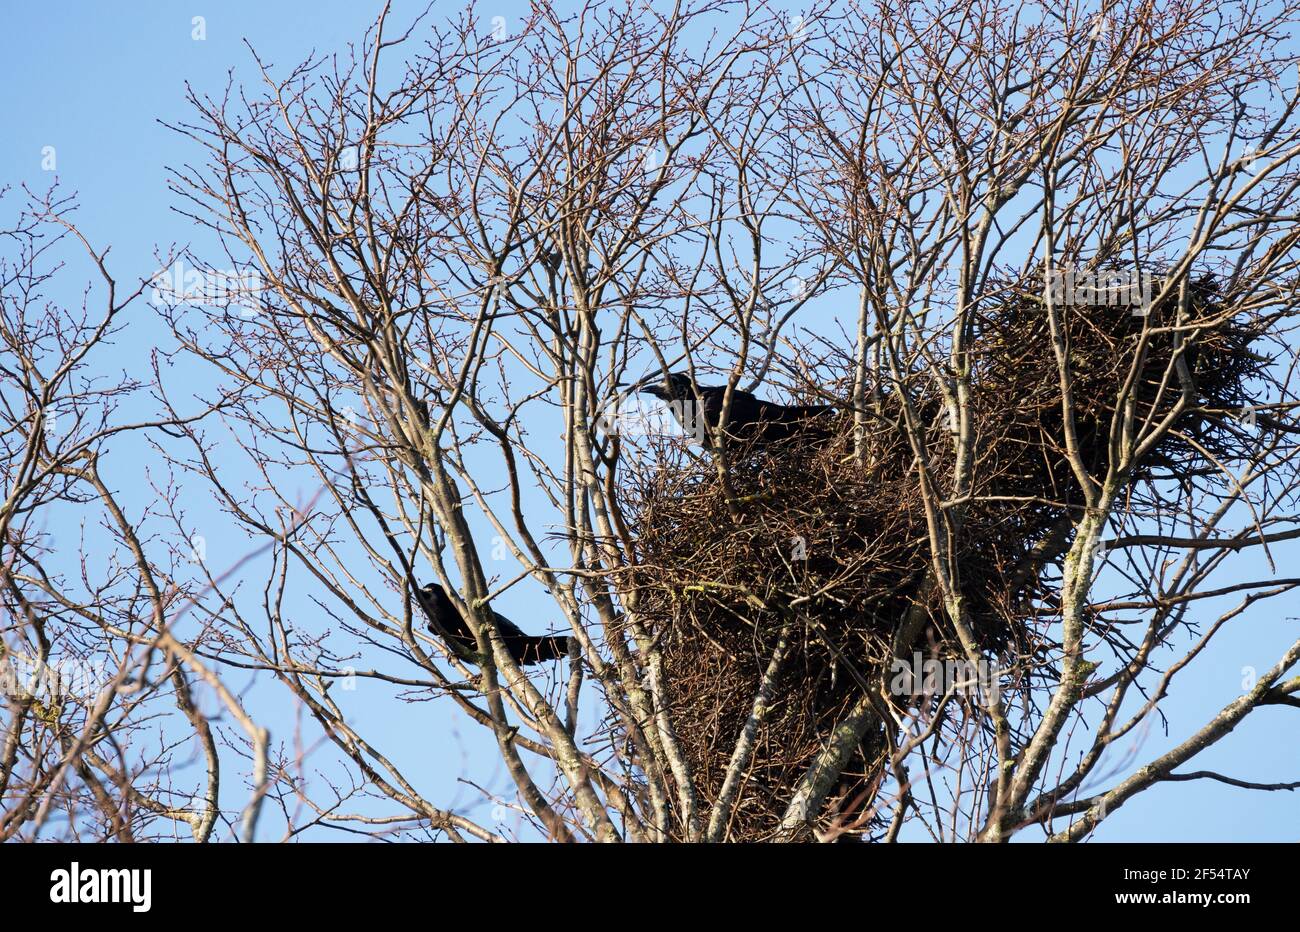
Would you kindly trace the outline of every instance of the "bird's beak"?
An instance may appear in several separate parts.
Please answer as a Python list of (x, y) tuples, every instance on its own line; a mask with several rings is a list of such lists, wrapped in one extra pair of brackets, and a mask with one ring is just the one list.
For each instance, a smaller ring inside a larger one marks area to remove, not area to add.
[(639, 393), (656, 395), (661, 391), (654, 383), (656, 377), (653, 376), (632, 382), (621, 382), (616, 385), (623, 393)]

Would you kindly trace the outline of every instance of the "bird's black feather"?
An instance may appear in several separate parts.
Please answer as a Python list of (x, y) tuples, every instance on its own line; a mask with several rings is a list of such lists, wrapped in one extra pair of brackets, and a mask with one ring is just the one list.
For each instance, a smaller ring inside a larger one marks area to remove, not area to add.
[[(745, 390), (733, 389), (724, 435), (730, 438), (763, 444), (795, 438), (809, 440), (830, 436), (829, 418), (834, 415), (834, 408), (827, 405), (785, 405), (760, 399)], [(701, 386), (694, 384), (687, 373), (671, 373), (666, 379), (656, 378), (639, 383), (638, 390), (670, 403), (672, 415), (689, 431), (696, 427), (700, 419), (710, 434), (719, 428), (726, 391), (726, 386)], [(697, 413), (703, 417), (690, 424)]]
[[(466, 659), (473, 659), (477, 654), (477, 642), (468, 622), (441, 586), (435, 583), (421, 587), (419, 603), (430, 621), (429, 628), (436, 636), (444, 637), (455, 652)], [(516, 662), (525, 666), (566, 656), (569, 651), (570, 638), (566, 636), (528, 636), (505, 616), (493, 611), (495, 622), (507, 651)]]

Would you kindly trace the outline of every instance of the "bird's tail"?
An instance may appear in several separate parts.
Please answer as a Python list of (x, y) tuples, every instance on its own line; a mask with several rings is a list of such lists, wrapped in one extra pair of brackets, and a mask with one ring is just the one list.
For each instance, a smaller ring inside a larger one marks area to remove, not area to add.
[(569, 655), (571, 636), (524, 636), (515, 640), (515, 643), (509, 645), (512, 654), (521, 665), (529, 665), (561, 658)]

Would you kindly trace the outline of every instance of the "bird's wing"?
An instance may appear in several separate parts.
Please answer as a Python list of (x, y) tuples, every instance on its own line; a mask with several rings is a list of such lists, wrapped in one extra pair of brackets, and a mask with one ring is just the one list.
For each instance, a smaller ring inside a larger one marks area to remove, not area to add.
[(498, 612), (493, 611), (493, 614), (499, 631), (503, 639), (515, 637), (528, 637), (520, 628), (507, 618)]

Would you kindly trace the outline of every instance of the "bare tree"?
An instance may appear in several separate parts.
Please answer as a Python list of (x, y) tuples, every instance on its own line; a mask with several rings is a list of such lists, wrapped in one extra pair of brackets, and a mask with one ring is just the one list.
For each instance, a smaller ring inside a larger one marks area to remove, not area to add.
[[(221, 818), (252, 839), (263, 799), (278, 807), (289, 838), (314, 827), (498, 841), (516, 834), (421, 793), (422, 780), (352, 714), (334, 686), (359, 679), (446, 704), (492, 736), (519, 810), (540, 837), (563, 841), (896, 840), (906, 827), (935, 839), (1000, 841), (1032, 826), (1054, 840), (1081, 840), (1132, 797), (1171, 780), (1214, 779), (1261, 791), (1296, 788), (1193, 768), (1197, 756), (1265, 705), (1300, 705), (1299, 640), (1209, 722), (1171, 721), (1179, 742), (1151, 760), (1105, 757), (1162, 713), (1173, 679), (1265, 602), (1300, 582), (1275, 570), (1294, 538), (1295, 190), (1300, 153), (1292, 4), (1020, 4), (824, 4), (792, 18), (759, 2), (700, 0), (659, 12), (642, 3), (590, 4), (567, 19), (542, 6), (521, 21), (377, 22), (355, 48), (281, 71), (256, 59), (261, 86), (192, 94), (195, 161), (171, 171), (178, 212), (221, 244), (183, 256), (204, 280), (242, 283), (202, 308), (176, 293), (155, 302), (177, 346), (165, 361), (210, 374), (211, 398), (182, 402), (162, 365), (153, 378), (154, 423), (109, 427), (118, 394), (75, 394), (80, 411), (98, 404), (100, 428), (54, 451), (39, 438), (69, 376), (43, 376), (36, 338), (8, 320), (33, 273), (5, 279), (7, 363), (6, 417), (5, 587), (13, 633), (33, 644), (79, 624), (120, 670), (84, 721), (14, 705), (5, 750), (0, 831), (38, 831), (50, 799), (62, 799), (71, 831), (91, 812), (109, 832), (150, 830), (151, 817), (186, 821), (203, 841)], [(626, 386), (674, 371), (723, 387), (722, 420), (751, 392), (835, 405), (837, 433), (823, 443), (731, 445), (724, 434), (660, 437)], [(83, 600), (41, 572), (34, 520), (54, 498), (101, 509), (125, 560)], [(177, 802), (167, 759), (126, 765), (103, 748), (147, 722), (145, 708), (166, 684), (208, 763), (195, 806)], [(146, 517), (169, 532), (149, 537), (94, 471), (95, 455), (137, 432), (149, 436), (164, 485)], [(175, 489), (205, 489), (251, 541), (246, 559), (222, 568), (177, 558), (193, 531)], [(520, 667), (491, 607), (516, 586), (550, 597), (518, 625), (535, 634), (556, 619), (577, 645), (566, 663)], [(248, 675), (305, 717), (292, 747), (274, 744), (231, 682)], [(427, 628), (419, 588), (432, 581), (451, 592), (477, 643), (459, 652)], [(897, 673), (916, 658), (994, 675), (921, 686)], [(240, 728), (215, 736), (190, 694), (199, 680)], [(105, 270), (109, 311), (99, 329), (71, 329), (60, 345), (95, 347), (123, 307)], [(246, 770), (249, 801), (223, 812), (218, 774)], [(316, 733), (333, 748), (343, 781), (310, 775)], [(1113, 301), (1120, 272), (1138, 299)]]
[[(203, 663), (175, 632), (194, 595), (178, 578), (176, 549), (155, 547), (154, 515), (175, 501), (174, 490), (163, 488), (127, 505), (105, 476), (141, 453), (131, 442), (148, 431), (179, 429), (185, 424), (171, 419), (129, 420), (123, 415), (146, 383), (103, 365), (110, 346), (126, 327), (127, 312), (149, 283), (121, 288), (108, 269), (107, 250), (96, 251), (72, 222), (76, 204), (54, 191), (30, 199), (14, 227), (0, 234), (13, 248), (13, 258), (0, 267), (2, 288), (4, 501), (0, 508), (0, 591), (5, 617), (0, 645), (0, 678), (7, 704), (0, 757), (0, 839), (56, 834), (66, 839), (131, 841), (171, 837), (167, 824), (185, 824), (196, 840), (207, 841), (217, 826), (222, 741), (195, 697), (196, 680), (206, 684), (251, 736), (255, 769), (266, 770), (267, 738), (213, 668)], [(64, 307), (53, 296), (80, 251), (99, 285), (88, 285), (81, 308)], [(176, 744), (197, 746), (206, 772), (197, 791), (175, 785)], [(159, 742), (161, 723), (178, 718), (164, 733), (190, 736)], [(56, 555), (80, 552), (70, 564)], [(186, 641), (203, 641), (202, 630)]]

